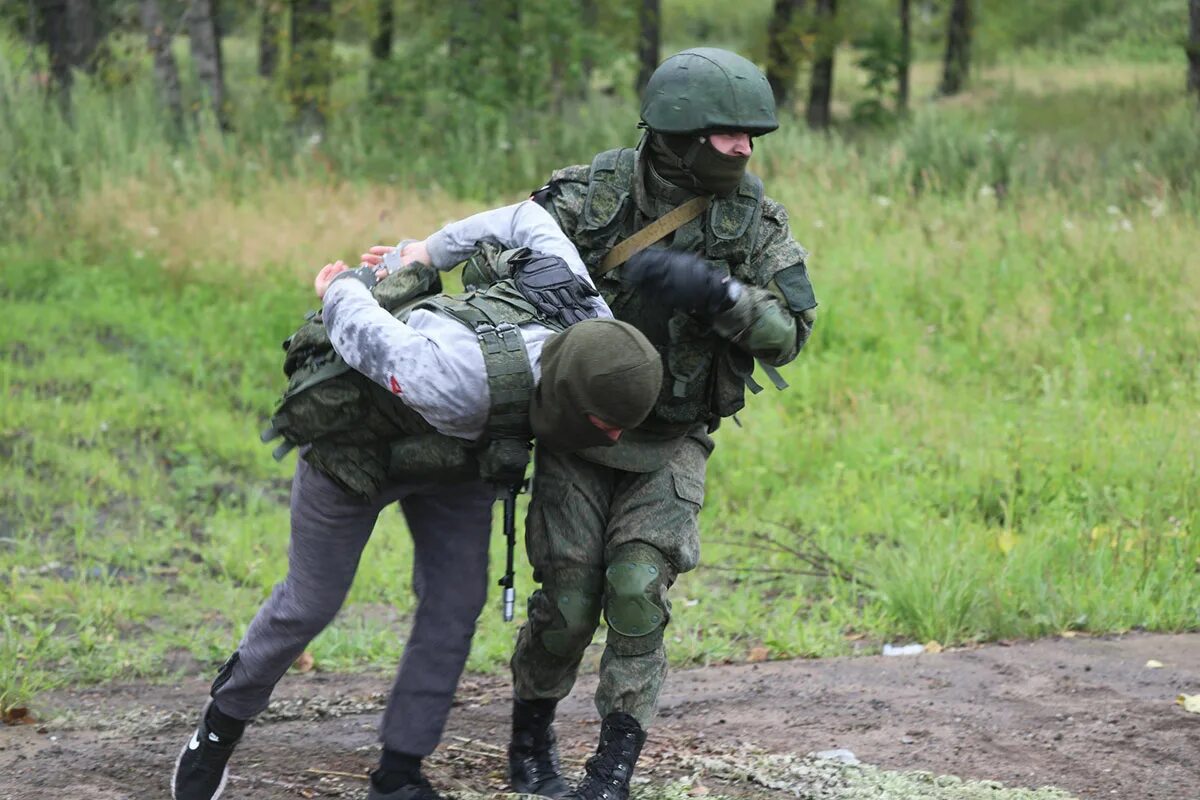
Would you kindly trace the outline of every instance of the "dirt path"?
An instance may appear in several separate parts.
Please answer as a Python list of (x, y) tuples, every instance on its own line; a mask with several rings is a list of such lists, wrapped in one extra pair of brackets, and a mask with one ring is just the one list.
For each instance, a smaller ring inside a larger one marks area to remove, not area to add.
[[(1200, 718), (1173, 703), (1178, 693), (1200, 694), (1200, 634), (1061, 639), (911, 657), (868, 657), (723, 666), (676, 672), (670, 679), (639, 774), (656, 782), (696, 772), (700, 763), (709, 763), (700, 780), (714, 794), (848, 798), (795, 781), (790, 793), (720, 780), (711, 763), (739, 764), (749, 746), (780, 755), (847, 748), (867, 765), (999, 781), (1010, 787), (1058, 786), (1083, 799), (1200, 800)], [(179, 686), (125, 684), (52, 694), (41, 699), (41, 724), (0, 728), (0, 800), (71, 797), (114, 800), (168, 797), (169, 770), (206, 692), (206, 681), (194, 678)], [(266, 717), (251, 728), (236, 758), (227, 800), (366, 796), (361, 776), (377, 759), (374, 730), (390, 675), (289, 675)], [(432, 777), (446, 788), (502, 791), (509, 688), (505, 678), (466, 678), (443, 746), (431, 762)], [(596, 680), (590, 675), (563, 704), (559, 732), (567, 761), (583, 761), (593, 743), (598, 720), (589, 699)], [(939, 789), (929, 797), (968, 797)], [(1150, 658), (1165, 664), (1160, 670), (1145, 667)]]

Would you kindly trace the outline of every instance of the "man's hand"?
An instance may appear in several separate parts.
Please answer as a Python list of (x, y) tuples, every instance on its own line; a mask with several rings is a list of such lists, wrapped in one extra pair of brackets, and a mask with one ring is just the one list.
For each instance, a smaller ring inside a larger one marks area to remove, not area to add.
[(741, 288), (738, 282), (722, 274), (701, 257), (692, 253), (660, 248), (649, 248), (634, 255), (622, 268), (622, 281), (651, 293), (655, 299), (668, 306), (710, 318), (731, 308), (736, 300)]
[(322, 300), (332, 282), (350, 271), (350, 276), (362, 282), (368, 289), (372, 289), (377, 282), (388, 275), (384, 267), (365, 264), (353, 269), (340, 260), (333, 263), (325, 265), (319, 272), (314, 282), (314, 286), (318, 298)]
[(333, 263), (327, 264), (320, 270), (315, 279), (314, 286), (318, 298), (322, 300), (329, 286), (337, 275), (348, 269), (348, 266), (340, 260)]
[(410, 240), (401, 243), (398, 259), (398, 266), (395, 257), (387, 257), (398, 249), (392, 246), (378, 245), (370, 247), (361, 257), (362, 263), (377, 267), (382, 266), (391, 274), (399, 268), (408, 266), (415, 262), (430, 264), (428, 251), (424, 240), (416, 241)]

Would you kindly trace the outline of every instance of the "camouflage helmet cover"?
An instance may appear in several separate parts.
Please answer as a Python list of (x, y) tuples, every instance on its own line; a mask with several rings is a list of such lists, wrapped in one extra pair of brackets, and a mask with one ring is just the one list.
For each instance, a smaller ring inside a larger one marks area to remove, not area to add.
[(764, 74), (752, 62), (730, 51), (714, 48), (692, 48), (669, 57), (652, 74), (646, 86), (641, 109), (641, 120), (653, 131), (669, 134), (680, 134), (711, 130), (745, 131), (753, 135), (766, 134), (778, 128), (772, 91)]

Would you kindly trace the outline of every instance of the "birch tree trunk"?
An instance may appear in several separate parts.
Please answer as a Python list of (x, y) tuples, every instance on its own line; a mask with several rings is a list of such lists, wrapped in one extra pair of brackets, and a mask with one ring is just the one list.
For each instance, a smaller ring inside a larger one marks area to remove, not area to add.
[(148, 45), (153, 57), (154, 73), (161, 100), (168, 113), (177, 132), (182, 130), (183, 116), (182, 96), (178, 68), (171, 49), (171, 35), (163, 21), (157, 0), (141, 0), (140, 14), (142, 26), (147, 35)]
[(191, 52), (201, 90), (205, 93), (220, 127), (224, 130), (229, 129), (226, 109), (220, 36), (216, 22), (217, 0), (190, 0), (187, 21)]
[(636, 87), (639, 97), (645, 88), (651, 75), (660, 62), (661, 33), (661, 0), (641, 0), (639, 8), (639, 25), (638, 54), (639, 68)]
[(836, 0), (817, 0), (816, 9), (818, 27), (816, 57), (813, 64), (806, 118), (809, 127), (815, 130), (827, 130), (831, 121), (831, 103), (835, 52), (838, 41), (835, 22), (836, 12)]
[(940, 88), (941, 94), (945, 96), (955, 95), (964, 88), (969, 72), (971, 43), (973, 22), (972, 15), (971, 0), (953, 0), (949, 16), (947, 34), (947, 44), (945, 54), (943, 76)]
[(766, 74), (777, 105), (781, 110), (789, 106), (798, 76), (799, 67), (804, 51), (802, 16), (804, 7), (804, 0), (774, 0), (772, 14), (768, 26), (768, 60)]

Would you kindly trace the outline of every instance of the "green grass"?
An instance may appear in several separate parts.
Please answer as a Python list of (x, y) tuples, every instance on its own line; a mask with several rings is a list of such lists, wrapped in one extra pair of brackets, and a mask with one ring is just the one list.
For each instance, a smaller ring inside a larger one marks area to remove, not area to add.
[[(955, 644), (1062, 632), (1200, 629), (1200, 417), (1200, 335), (1199, 124), (1160, 66), (1081, 63), (990, 72), (962, 102), (922, 105), (912, 120), (883, 131), (845, 128), (827, 139), (790, 125), (760, 143), (754, 158), (772, 195), (789, 207), (793, 232), (814, 253), (810, 268), (821, 306), (817, 331), (803, 356), (785, 370), (789, 391), (768, 390), (718, 433), (703, 520), (704, 564), (676, 586), (668, 650), (677, 665), (737, 660), (764, 646), (772, 657), (837, 655), (899, 638)], [(168, 140), (144, 79), (114, 94), (81, 83), (71, 125), (26, 91), (0, 56), (0, 91), (9, 101), (0, 138), (4, 239), (0, 244), (0, 397), (0, 706), (20, 705), (56, 685), (211, 669), (223, 659), (285, 566), (289, 463), (276, 464), (256, 437), (282, 387), (279, 344), (314, 303), (308, 281), (326, 255), (302, 246), (345, 224), (344, 205), (378, 216), (381, 236), (422, 235), (440, 220), (481, 206), (427, 201), (429, 184), (462, 196), (511, 202), (558, 164), (581, 160), (599, 146), (633, 142), (626, 101), (604, 100), (599, 111), (540, 128), (497, 121), (398, 140), (349, 112), (317, 151), (289, 140), (268, 88), (242, 91), (238, 135), (220, 139), (201, 125), (186, 148)], [(410, 544), (398, 512), (382, 517), (345, 611), (311, 647), (318, 669), (393, 668), (411, 609)], [(515, 635), (492, 602), (482, 619), (469, 667), (502, 669)], [(303, 244), (275, 253), (253, 240), (269, 234)], [(532, 588), (528, 567), (520, 560), (519, 593)]]
[[(810, 347), (786, 373), (793, 387), (753, 398), (740, 428), (724, 425), (709, 475), (704, 564), (676, 587), (670, 654), (678, 664), (739, 659), (762, 645), (775, 657), (849, 653), (854, 637), (935, 639), (948, 644), (1064, 631), (1179, 630), (1200, 626), (1197, 399), (1196, 231), (1182, 215), (1139, 213), (1127, 229), (1103, 208), (1078, 213), (1066, 228), (1061, 204), (1047, 199), (1020, 210), (997, 208), (993, 201), (922, 201), (899, 208), (867, 198), (786, 196), (796, 229), (818, 255), (811, 267), (825, 309)], [(280, 387), (277, 345), (310, 304), (306, 282), (250, 280), (228, 271), (185, 279), (118, 252), (90, 265), (81, 252), (48, 263), (23, 247), (7, 251), (0, 293), (7, 310), (0, 365), (3, 523), (0, 593), (6, 612), (0, 686), (9, 705), (51, 685), (162, 673), (182, 653), (210, 666), (221, 660), (285, 566), (287, 465), (275, 464), (255, 437)], [(409, 545), (398, 514), (385, 514), (343, 616), (312, 647), (320, 669), (392, 664), (410, 608)], [(484, 615), (470, 666), (497, 669), (508, 654), (514, 627), (501, 624), (493, 604)], [(807, 564), (771, 542), (844, 565), (846, 578), (803, 577)], [(532, 579), (523, 563), (518, 586), (529, 591)]]

